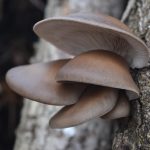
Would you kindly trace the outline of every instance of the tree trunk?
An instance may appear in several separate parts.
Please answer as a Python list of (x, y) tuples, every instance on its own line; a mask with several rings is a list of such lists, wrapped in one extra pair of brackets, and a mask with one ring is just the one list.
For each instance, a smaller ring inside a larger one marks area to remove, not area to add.
[[(136, 80), (141, 92), (140, 99), (133, 101), (132, 101), (131, 105), (132, 113), (131, 111), (131, 116), (128, 121), (125, 121), (121, 120), (119, 130), (116, 134), (113, 143), (113, 149), (116, 150), (150, 150), (150, 66), (149, 66), (139, 70), (134, 70), (135, 72), (135, 80)], [(133, 31), (136, 35), (143, 39), (150, 48), (150, 0), (138, 0), (134, 1), (132, 0), (132, 2), (128, 8), (130, 8), (130, 12), (129, 10), (128, 13), (124, 15), (124, 19), (128, 25)]]
[[(78, 127), (59, 130), (54, 130), (50, 129), (48, 125), (49, 119), (60, 107), (49, 106), (35, 102), (29, 101), (30, 100), (25, 100), (23, 109), (22, 114), (21, 122), (17, 131), (17, 138), (14, 150), (110, 150), (111, 148), (112, 135), (114, 127), (113, 123), (100, 120), (95, 120), (91, 122), (78, 126)], [(71, 12), (83, 11), (94, 12), (102, 12), (120, 18), (126, 4), (126, 0), (91, 0), (49, 0), (48, 5), (47, 3), (46, 13), (45, 17), (55, 16), (67, 14)], [(47, 61), (58, 58), (63, 57), (67, 57), (67, 55), (59, 51), (55, 48), (46, 42), (40, 39), (40, 42), (35, 45), (36, 49), (36, 57), (32, 58), (31, 62), (36, 62)]]

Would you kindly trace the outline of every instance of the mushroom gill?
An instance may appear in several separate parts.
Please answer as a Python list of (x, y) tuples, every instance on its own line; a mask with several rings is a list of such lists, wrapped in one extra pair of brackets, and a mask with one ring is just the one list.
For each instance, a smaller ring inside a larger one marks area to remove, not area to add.
[(87, 51), (98, 49), (102, 49), (116, 53), (122, 56), (132, 68), (141, 68), (148, 64), (149, 55), (149, 51), (147, 47), (144, 42), (134, 35), (126, 25), (117, 19), (103, 14), (81, 13), (75, 13), (66, 16), (56, 17), (46, 19), (39, 22), (35, 24), (34, 28), (34, 32), (40, 37), (46, 40), (65, 52), (75, 55), (78, 55)]

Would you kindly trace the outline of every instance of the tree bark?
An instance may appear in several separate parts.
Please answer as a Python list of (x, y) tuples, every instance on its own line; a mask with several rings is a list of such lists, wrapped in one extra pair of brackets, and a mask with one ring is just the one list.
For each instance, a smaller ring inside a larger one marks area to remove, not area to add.
[[(131, 102), (131, 110), (132, 108), (131, 116), (128, 121), (126, 121), (120, 120), (120, 125), (119, 130), (116, 134), (113, 143), (113, 149), (116, 150), (150, 150), (150, 66), (148, 66), (144, 68), (139, 70), (134, 70), (135, 74), (135, 79), (137, 83), (139, 86), (141, 94), (139, 99), (136, 100)], [(137, 0), (133, 2), (131, 6), (129, 6), (130, 10), (124, 19), (125, 21), (135, 34), (145, 41), (148, 47), (150, 47), (150, 11), (149, 13), (150, 5), (150, 0)]]
[[(23, 109), (22, 114), (21, 122), (17, 131), (17, 138), (14, 150), (110, 150), (111, 148), (112, 136), (114, 125), (110, 122), (103, 121), (99, 119), (82, 125), (77, 127), (59, 130), (54, 130), (50, 129), (48, 125), (49, 119), (60, 107), (49, 106), (27, 100), (25, 100)], [(102, 12), (120, 18), (122, 13), (124, 9), (126, 0), (91, 0), (49, 0), (48, 5), (47, 3), (46, 13), (45, 17), (63, 15), (67, 14), (71, 12), (83, 11), (94, 12)], [(36, 56), (30, 61), (36, 63), (34, 62), (48, 61), (62, 57), (67, 57), (67, 55), (59, 51), (48, 43), (40, 39), (40, 42), (35, 45), (36, 49)]]

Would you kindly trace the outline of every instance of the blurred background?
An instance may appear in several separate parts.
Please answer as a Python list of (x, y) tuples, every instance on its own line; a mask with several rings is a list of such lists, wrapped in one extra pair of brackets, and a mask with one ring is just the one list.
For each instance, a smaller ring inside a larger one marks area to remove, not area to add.
[(5, 81), (5, 75), (8, 69), (12, 68), (12, 67), (29, 63), (29, 59), (33, 56), (35, 52), (33, 47), (33, 43), (38, 40), (32, 30), (32, 27), (35, 23), (43, 18), (45, 5), (46, 5), (46, 0), (35, 1), (29, 0), (0, 0), (0, 150), (12, 150), (14, 145), (15, 137), (15, 130), (19, 122), (20, 118), (20, 111), (22, 107), (22, 102), (23, 98), (11, 91), (8, 87)]
[[(98, 147), (102, 150), (107, 150), (111, 149), (112, 136), (114, 131), (117, 127), (115, 123), (96, 120), (89, 124), (85, 124), (81, 126), (76, 128), (53, 131), (47, 128), (48, 122), (47, 116), (51, 117), (49, 116), (53, 113), (45, 111), (53, 108), (48, 108), (41, 104), (32, 104), (28, 102), (23, 102), (23, 98), (10, 90), (5, 81), (5, 75), (8, 70), (13, 67), (33, 62), (49, 60), (56, 58), (61, 56), (60, 52), (55, 49), (55, 48), (44, 41), (39, 41), (37, 36), (33, 33), (32, 28), (35, 23), (40, 20), (47, 17), (59, 15), (65, 15), (71, 12), (87, 11), (90, 12), (100, 12), (105, 13), (120, 19), (127, 5), (128, 0), (69, 0), (0, 0), (0, 150), (13, 150), (15, 141), (21, 145), (20, 138), (25, 139), (21, 136), (31, 130), (27, 123), (21, 124), (20, 125), (19, 129), (27, 131), (25, 132), (21, 132), (16, 139), (16, 131), (21, 119), (21, 122), (26, 119), (29, 119), (30, 114), (26, 113), (29, 107), (33, 109), (33, 105), (42, 110), (42, 114), (37, 114), (37, 112), (32, 112), (31, 116), (35, 116), (33, 126), (37, 125), (39, 120), (42, 120), (43, 122), (44, 129), (41, 127), (39, 127), (39, 131), (42, 128), (41, 132), (48, 131), (53, 137), (58, 138), (58, 140), (50, 138), (48, 141), (50, 140), (51, 144), (52, 144), (50, 150), (85, 150), (100, 150), (96, 147)], [(60, 147), (59, 144), (59, 139), (63, 139), (64, 135), (68, 138), (64, 138), (68, 143), (66, 143)], [(43, 132), (41, 135), (37, 134), (33, 141), (42, 137)], [(28, 148), (16, 148), (19, 146), (16, 146), (15, 150), (28, 150)], [(46, 148), (39, 147), (38, 149), (35, 145), (36, 150), (46, 150)], [(89, 143), (95, 145), (92, 147), (88, 147)], [(47, 122), (43, 121), (46, 117), (47, 118)], [(24, 108), (23, 115), (20, 114)], [(41, 145), (45, 143), (43, 141)], [(33, 144), (37, 145), (39, 144), (35, 143)], [(33, 143), (31, 141), (28, 143)], [(45, 118), (43, 119), (44, 114)], [(34, 148), (30, 149), (34, 150)]]

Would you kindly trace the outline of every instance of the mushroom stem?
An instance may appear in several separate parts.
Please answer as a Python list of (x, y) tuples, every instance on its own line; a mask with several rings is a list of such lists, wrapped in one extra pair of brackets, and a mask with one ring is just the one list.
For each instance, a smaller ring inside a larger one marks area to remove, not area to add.
[(118, 97), (118, 90), (113, 88), (104, 87), (96, 86), (91, 86), (87, 88), (80, 98), (78, 102), (72, 105), (63, 107), (63, 108), (52, 117), (50, 121), (50, 126), (53, 128), (64, 128), (73, 126), (78, 125), (92, 119), (97, 117), (102, 116), (112, 110), (116, 104)]

